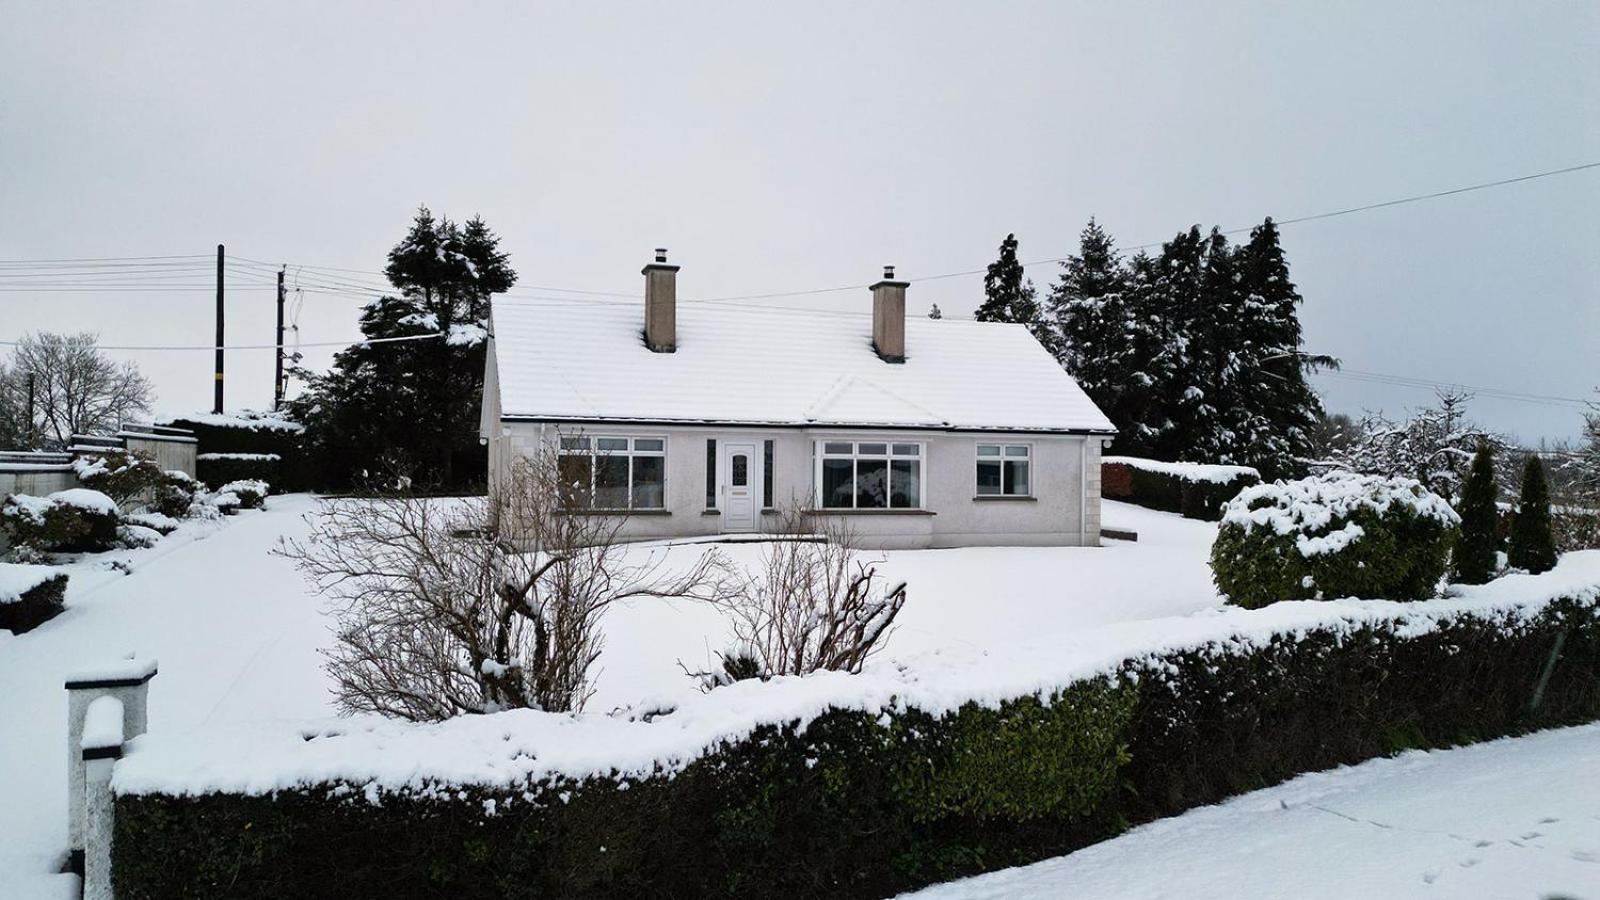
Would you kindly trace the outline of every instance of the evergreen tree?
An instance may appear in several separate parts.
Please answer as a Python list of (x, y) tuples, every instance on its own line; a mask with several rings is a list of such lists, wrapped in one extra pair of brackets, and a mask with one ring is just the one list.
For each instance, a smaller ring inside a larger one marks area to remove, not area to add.
[(1199, 415), (1206, 396), (1207, 379), (1198, 353), (1204, 341), (1199, 328), (1205, 318), (1202, 314), (1201, 284), (1205, 269), (1207, 243), (1197, 225), (1163, 245), (1162, 253), (1156, 260), (1155, 280), (1151, 300), (1166, 345), (1159, 350), (1161, 375), (1154, 385), (1156, 416), (1147, 423), (1153, 428), (1152, 453), (1164, 460), (1200, 459), (1196, 446)]
[(1249, 343), (1240, 349), (1251, 356), (1243, 366), (1252, 373), (1248, 379), (1246, 406), (1262, 417), (1262, 428), (1244, 436), (1241, 445), (1251, 448), (1243, 458), (1269, 478), (1295, 476), (1304, 470), (1301, 461), (1314, 453), (1314, 435), (1323, 416), (1322, 404), (1306, 379), (1307, 372), (1319, 366), (1335, 366), (1338, 362), (1328, 357), (1308, 355), (1301, 351), (1303, 337), (1297, 311), (1302, 299), (1291, 279), (1276, 225), (1270, 217), (1252, 231), (1249, 241), (1238, 250), (1238, 287), (1243, 296), (1240, 306), (1241, 325)]
[(308, 389), (291, 403), (291, 411), (308, 426), (308, 439), (323, 465), (322, 479), (330, 486), (344, 486), (360, 475), (393, 463), (409, 469), (418, 481), (453, 486), (482, 476), (484, 459), (475, 434), (482, 391), (490, 295), (508, 290), (517, 280), (495, 236), (477, 217), (460, 227), (447, 219), (437, 219), (424, 207), (418, 212), (405, 238), (390, 252), (385, 274), (398, 293), (374, 299), (363, 311), (359, 325), (368, 340), (441, 334), (442, 338), (354, 345), (338, 354), (329, 373), (308, 378)]
[(1034, 285), (1024, 277), (1024, 270), (1017, 258), (1018, 243), (1014, 234), (1008, 234), (1000, 246), (999, 258), (988, 266), (985, 278), (985, 302), (976, 310), (975, 319), (984, 322), (1002, 322), (1026, 324), (1048, 349), (1055, 342), (1041, 321)]
[(1486, 442), (1480, 446), (1473, 458), (1470, 471), (1464, 486), (1458, 511), (1461, 517), (1461, 535), (1455, 549), (1453, 563), (1456, 582), (1467, 584), (1482, 584), (1493, 578), (1497, 565), (1496, 554), (1499, 548), (1497, 499), (1498, 494), (1491, 448)]
[(1530, 454), (1524, 468), (1518, 507), (1510, 529), (1508, 555), (1508, 565), (1536, 574), (1549, 570), (1555, 565), (1557, 557), (1552, 530), (1549, 491), (1541, 458), (1536, 454)]
[(1128, 455), (1154, 455), (1157, 438), (1167, 427), (1162, 401), (1168, 385), (1177, 375), (1169, 351), (1176, 341), (1158, 284), (1158, 260), (1140, 251), (1128, 263), (1128, 286), (1124, 300), (1124, 336), (1120, 343), (1107, 348), (1109, 378), (1121, 384), (1111, 396), (1110, 405), (1101, 408), (1119, 430), (1112, 448), (1118, 453)]
[(937, 303), (931, 305), (927, 318), (936, 320), (944, 317)]
[(1116, 251), (1112, 240), (1092, 218), (1081, 234), (1079, 252), (1062, 263), (1059, 279), (1047, 296), (1043, 315), (1046, 323), (1059, 338), (1055, 349), (1059, 360), (1100, 408), (1108, 412), (1121, 404), (1120, 395), (1127, 387), (1118, 363), (1129, 339), (1127, 296), (1131, 275)]

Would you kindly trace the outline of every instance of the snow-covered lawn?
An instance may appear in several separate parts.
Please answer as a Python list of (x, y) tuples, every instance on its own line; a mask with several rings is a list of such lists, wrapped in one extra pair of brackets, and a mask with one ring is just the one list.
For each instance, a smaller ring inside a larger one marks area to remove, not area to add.
[(909, 896), (924, 900), (1053, 900), (1057, 898), (1166, 898), (1231, 900), (1241, 897), (1287, 898), (1414, 897), (1487, 898), (1598, 897), (1600, 888), (1600, 725), (1587, 725), (1445, 751), (1418, 752), (1311, 775), (1140, 828), (1067, 856), (935, 887)]
[[(65, 677), (71, 671), (134, 652), (160, 660), (160, 672), (151, 687), (150, 729), (154, 732), (186, 731), (202, 725), (324, 718), (333, 712), (318, 650), (330, 639), (323, 600), (309, 592), (289, 561), (269, 554), (281, 536), (303, 536), (302, 516), (317, 507), (309, 496), (273, 497), (266, 512), (247, 511), (218, 523), (189, 523), (151, 550), (108, 554), (69, 568), (68, 611), (25, 636), (0, 632), (0, 881), (0, 898), (67, 895), (75, 880), (49, 875), (65, 842)], [(1137, 530), (1139, 542), (1109, 542), (1106, 548), (982, 548), (888, 553), (883, 567), (888, 578), (908, 580), (910, 599), (886, 655), (915, 655), (942, 646), (1004, 654), (1008, 646), (1112, 622), (1185, 614), (1218, 604), (1205, 561), (1215, 526), (1111, 502), (1105, 512), (1108, 527)], [(702, 666), (728, 642), (716, 611), (692, 604), (642, 600), (614, 610), (605, 621), (606, 643), (593, 711), (696, 691), (677, 663)], [(753, 565), (761, 551), (756, 545), (717, 545), (739, 561)], [(704, 551), (701, 544), (666, 548), (672, 562)], [(133, 567), (127, 575), (106, 565), (115, 559)]]

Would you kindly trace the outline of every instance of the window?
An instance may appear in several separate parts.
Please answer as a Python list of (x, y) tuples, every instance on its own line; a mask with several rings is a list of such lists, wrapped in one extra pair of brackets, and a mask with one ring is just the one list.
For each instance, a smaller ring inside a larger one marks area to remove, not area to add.
[(705, 505), (708, 510), (717, 508), (717, 444), (716, 439), (706, 439), (706, 456), (705, 469), (706, 473), (705, 486)]
[(565, 436), (560, 438), (559, 472), (564, 493), (563, 500), (566, 506), (600, 509), (664, 509), (665, 443), (664, 438), (633, 438), (617, 436)]
[(889, 509), (921, 509), (921, 481), (923, 444), (910, 442), (893, 443), (872, 442), (825, 441), (818, 444), (820, 451), (817, 460), (818, 505), (822, 508)]
[(1030, 445), (1002, 444), (977, 444), (976, 493), (980, 496), (1030, 496), (1031, 489), (1030, 472), (1031, 450)]
[(772, 500), (774, 480), (773, 468), (774, 452), (774, 441), (769, 439), (763, 442), (763, 476), (761, 504), (764, 509), (772, 509)]

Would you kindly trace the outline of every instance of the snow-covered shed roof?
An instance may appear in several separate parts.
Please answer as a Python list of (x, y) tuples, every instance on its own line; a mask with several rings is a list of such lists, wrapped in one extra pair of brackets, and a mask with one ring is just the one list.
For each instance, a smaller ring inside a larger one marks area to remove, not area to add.
[(1111, 433), (1114, 427), (1076, 383), (1022, 325), (907, 317), (905, 362), (887, 363), (873, 351), (871, 314), (762, 309), (687, 301), (677, 303), (676, 353), (654, 353), (644, 345), (644, 304), (497, 298), (492, 305), (493, 353), (502, 419), (815, 426), (912, 427), (973, 430)]

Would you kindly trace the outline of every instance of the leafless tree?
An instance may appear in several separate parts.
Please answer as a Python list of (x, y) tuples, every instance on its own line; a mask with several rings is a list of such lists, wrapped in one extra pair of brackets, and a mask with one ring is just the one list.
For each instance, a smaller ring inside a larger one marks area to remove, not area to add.
[(857, 673), (882, 644), (907, 600), (904, 582), (885, 587), (877, 572), (881, 559), (864, 560), (858, 551), (853, 531), (838, 520), (810, 515), (794, 502), (782, 514), (779, 539), (764, 545), (759, 572), (719, 603), (730, 622), (736, 646), (722, 657), (723, 673), (690, 673), (708, 685), (748, 676), (802, 675), (823, 670)]
[(670, 567), (663, 549), (625, 545), (618, 540), (627, 516), (587, 514), (563, 488), (554, 452), (516, 461), (500, 492), (485, 499), (421, 498), (391, 491), (369, 499), (330, 500), (310, 519), (311, 533), (305, 542), (286, 542), (279, 551), (295, 560), (305, 576), (336, 600), (337, 642), (326, 654), (343, 710), (386, 714), (412, 720), (438, 720), (461, 714), (521, 707), (558, 711), (580, 710), (592, 694), (591, 671), (602, 650), (601, 617), (613, 604), (635, 597), (722, 598), (726, 562), (716, 550)]
[[(1436, 493), (1449, 499), (1457, 496), (1474, 453), (1481, 444), (1489, 444), (1499, 457), (1506, 458), (1512, 446), (1503, 436), (1480, 427), (1468, 417), (1466, 408), (1473, 395), (1461, 391), (1446, 390), (1438, 392), (1436, 405), (1418, 410), (1405, 422), (1397, 423), (1379, 414), (1369, 413), (1353, 426), (1353, 438), (1344, 445), (1330, 449), (1331, 461), (1337, 466), (1361, 473), (1415, 478)], [(1503, 490), (1515, 483), (1515, 473), (1508, 471), (1499, 473)]]
[(153, 387), (131, 362), (117, 363), (98, 350), (96, 334), (86, 332), (72, 335), (40, 333), (23, 337), (13, 352), (4, 389), (11, 395), (10, 405), (16, 405), (29, 373), (34, 376), (35, 416), (51, 440), (58, 446), (66, 444), (72, 434), (112, 430), (131, 415), (148, 412), (153, 398)]

